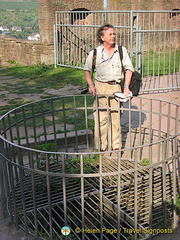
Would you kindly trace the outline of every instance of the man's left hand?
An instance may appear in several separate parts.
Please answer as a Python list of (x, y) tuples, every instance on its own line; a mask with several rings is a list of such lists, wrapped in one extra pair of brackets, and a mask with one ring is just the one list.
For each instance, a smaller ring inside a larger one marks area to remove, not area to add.
[(124, 92), (125, 97), (128, 97), (130, 93), (130, 92), (129, 88), (125, 87), (127, 88), (124, 88), (123, 94)]

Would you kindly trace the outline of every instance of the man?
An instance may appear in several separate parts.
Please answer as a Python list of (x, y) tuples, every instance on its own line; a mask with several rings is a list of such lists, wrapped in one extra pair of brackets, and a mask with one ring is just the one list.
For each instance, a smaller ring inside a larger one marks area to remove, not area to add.
[[(119, 134), (120, 118), (118, 110), (119, 103), (112, 97), (113, 93), (122, 91), (121, 90), (119, 82), (124, 78), (124, 73), (122, 72), (122, 68), (118, 50), (118, 45), (115, 44), (115, 34), (113, 26), (109, 24), (105, 24), (98, 29), (97, 34), (98, 40), (101, 45), (97, 47), (95, 71), (95, 83), (93, 83), (91, 75), (92, 67), (93, 49), (89, 54), (86, 60), (86, 63), (84, 67), (84, 75), (89, 87), (89, 91), (95, 98), (95, 109), (99, 111), (95, 111), (95, 140), (96, 148), (101, 151), (110, 150), (116, 150), (120, 148), (120, 138)], [(122, 48), (123, 54), (123, 65), (125, 72), (125, 81), (123, 93), (127, 98), (130, 92), (128, 88), (131, 80), (132, 74), (134, 70), (132, 63), (128, 55), (127, 51), (124, 47)]]

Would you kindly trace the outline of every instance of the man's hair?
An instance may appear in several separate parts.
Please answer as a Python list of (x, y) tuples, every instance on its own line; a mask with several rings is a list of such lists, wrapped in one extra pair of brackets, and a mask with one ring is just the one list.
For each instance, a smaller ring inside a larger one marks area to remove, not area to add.
[(99, 28), (97, 32), (97, 40), (101, 43), (103, 43), (103, 39), (102, 41), (101, 36), (105, 35), (104, 34), (104, 31), (108, 30), (110, 28), (114, 28), (113, 25), (109, 24), (105, 24)]

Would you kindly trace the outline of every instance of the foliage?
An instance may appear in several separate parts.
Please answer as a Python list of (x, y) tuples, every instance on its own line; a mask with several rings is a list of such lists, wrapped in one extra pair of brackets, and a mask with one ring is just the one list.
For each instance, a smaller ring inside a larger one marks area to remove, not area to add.
[[(48, 144), (43, 144), (35, 146), (35, 149), (42, 151), (49, 152), (56, 152), (57, 150), (57, 144), (55, 143), (46, 143)], [(44, 154), (42, 154), (41, 157), (37, 158), (35, 161), (37, 164), (38, 169), (45, 169), (46, 163), (46, 155)], [(55, 154), (48, 153), (47, 156), (49, 161), (52, 162), (56, 162), (55, 155)]]
[[(83, 165), (84, 163), (83, 173), (92, 173), (94, 172), (93, 168), (95, 164), (96, 165), (99, 160), (99, 156), (98, 154), (94, 154), (83, 158)], [(72, 158), (68, 159), (65, 163), (66, 165), (66, 169), (67, 173), (76, 174), (80, 174), (81, 169), (80, 168), (80, 156), (76, 157), (78, 158)]]
[[(177, 215), (179, 215), (180, 217), (180, 194), (179, 192), (176, 196), (176, 205)], [(167, 200), (167, 204), (171, 206), (173, 205), (173, 199), (169, 197)]]
[[(16, 9), (10, 11), (2, 8), (0, 8), (0, 25), (5, 26), (9, 29), (8, 37), (13, 37), (27, 39), (28, 36), (33, 32), (39, 32), (38, 17), (38, 11), (37, 6), (34, 8), (26, 8), (22, 10), (16, 8)], [(22, 31), (18, 32), (14, 31), (12, 31), (12, 27), (14, 27), (15, 26), (21, 27)], [(30, 27), (33, 29), (26, 29), (26, 27)], [(13, 3), (18, 7), (17, 1), (16, 3)], [(12, 8), (10, 9), (13, 9), (13, 5)], [(26, 1), (25, 5), (27, 3)]]
[(143, 158), (145, 159), (142, 159), (142, 164), (141, 162), (142, 166), (146, 166), (149, 165), (149, 160), (147, 158)]
[[(35, 149), (37, 149), (41, 151), (45, 151), (47, 154), (48, 159), (50, 163), (56, 163), (56, 154), (54, 153), (49, 153), (52, 152), (56, 152), (58, 151), (58, 147), (56, 143), (45, 143), (47, 144), (43, 144), (35, 146)], [(80, 165), (81, 167), (80, 161), (81, 163), (81, 157), (79, 156), (76, 158), (70, 158), (65, 161), (66, 170), (66, 173), (76, 174), (80, 174), (81, 169)], [(96, 165), (99, 160), (99, 156), (98, 154), (94, 154), (86, 157), (83, 157), (83, 164), (84, 164), (83, 168), (83, 172), (86, 173), (92, 173), (93, 171), (93, 166)], [(42, 153), (35, 161), (37, 164), (38, 169), (45, 169), (46, 165), (46, 154), (44, 154)], [(79, 181), (79, 177), (77, 180)]]
[(1, 1), (1, 8), (6, 9), (12, 9), (10, 10), (15, 9), (22, 10), (26, 9), (27, 10), (37, 8), (38, 4), (37, 1), (39, 0), (34, 0), (22, 1), (24, 0), (20, 1), (16, 0), (18, 1), (13, 0), (15, 1)]
[(57, 149), (57, 144), (53, 143), (48, 143), (46, 144), (42, 144), (35, 147), (35, 149), (37, 149), (43, 151), (55, 152)]

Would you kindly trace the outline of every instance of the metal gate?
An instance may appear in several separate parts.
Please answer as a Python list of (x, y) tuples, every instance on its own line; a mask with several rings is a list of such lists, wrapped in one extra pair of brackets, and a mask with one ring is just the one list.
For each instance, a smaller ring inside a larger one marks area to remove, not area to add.
[(96, 37), (96, 32), (99, 27), (105, 23), (109, 23), (114, 26), (116, 34), (116, 40), (117, 44), (125, 46), (127, 48), (136, 70), (141, 72), (143, 79), (143, 85), (141, 91), (153, 91), (169, 89), (179, 89), (180, 85), (179, 69), (180, 69), (179, 61), (180, 55), (179, 43), (180, 31), (178, 28), (180, 25), (180, 11), (76, 11), (56, 11), (56, 23), (54, 27), (55, 65), (79, 68), (83, 68), (87, 56), (90, 50), (98, 46), (98, 43)]

